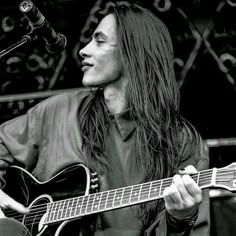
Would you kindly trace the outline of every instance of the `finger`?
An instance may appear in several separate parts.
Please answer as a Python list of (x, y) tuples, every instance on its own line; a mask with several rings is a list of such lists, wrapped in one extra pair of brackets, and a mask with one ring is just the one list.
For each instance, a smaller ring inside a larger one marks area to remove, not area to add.
[(172, 199), (169, 194), (169, 188), (171, 187), (167, 187), (164, 191), (163, 193), (163, 197), (165, 202), (165, 206), (168, 211), (172, 210), (173, 208), (174, 210), (174, 205), (175, 205), (174, 201)]
[[(173, 179), (173, 183), (176, 187), (181, 197), (181, 199), (177, 198), (179, 196), (175, 195), (171, 195), (172, 198), (175, 203), (178, 204), (178, 209), (185, 208), (189, 208), (193, 206), (197, 203), (197, 204), (201, 202), (202, 201), (201, 190), (197, 185), (193, 179), (188, 175), (184, 175), (182, 178), (180, 175), (175, 175)], [(189, 190), (186, 188), (189, 187)]]
[(188, 166), (183, 169), (184, 170), (179, 170), (179, 173), (182, 175), (187, 174), (191, 175), (189, 174), (194, 174), (198, 172), (196, 168), (192, 165), (188, 165)]
[(192, 178), (188, 175), (184, 175), (183, 177), (182, 175), (182, 179), (187, 191), (188, 191), (189, 195), (193, 198), (195, 202), (199, 203), (202, 202), (203, 198), (202, 194), (202, 190), (201, 189)]
[(176, 187), (177, 188), (182, 200), (184, 201), (188, 196), (189, 194), (183, 181), (182, 177), (179, 175), (175, 175), (173, 178), (173, 183)]
[(17, 211), (18, 212), (23, 214), (27, 214), (28, 213), (28, 209), (24, 206), (18, 202), (11, 198), (9, 198), (9, 201), (7, 207)]
[(1, 190), (0, 191), (0, 207), (4, 209), (8, 209), (9, 208), (14, 210), (20, 213), (24, 214), (28, 213), (28, 209), (25, 207), (20, 203), (16, 201), (8, 195)]
[(2, 210), (0, 208), (0, 218), (5, 218), (6, 217)]
[(165, 196), (171, 199), (174, 205), (180, 205), (182, 203), (182, 199), (180, 194), (177, 188), (173, 183), (171, 186), (166, 189), (165, 190)]

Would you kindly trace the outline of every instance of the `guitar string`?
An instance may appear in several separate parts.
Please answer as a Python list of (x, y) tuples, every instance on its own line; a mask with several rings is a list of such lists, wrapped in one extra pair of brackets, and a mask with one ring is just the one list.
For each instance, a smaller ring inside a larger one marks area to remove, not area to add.
[[(66, 213), (68, 216), (74, 211), (75, 213), (75, 206), (77, 205), (73, 204), (70, 210), (70, 214), (68, 215), (68, 213)], [(115, 199), (113, 198), (110, 199), (109, 198), (107, 202), (106, 200), (106, 205), (107, 205), (112, 201)], [(93, 211), (93, 203), (92, 206), (90, 202), (89, 204), (88, 201), (86, 203), (91, 206), (91, 211), (92, 209)], [(127, 197), (130, 198), (130, 194), (132, 193), (129, 193)], [(143, 195), (143, 193), (139, 196), (142, 196), (146, 194), (145, 192)], [(127, 199), (126, 198), (125, 196), (123, 200)], [(39, 211), (37, 212), (36, 210), (37, 213), (42, 213)], [(49, 203), (51, 204), (55, 204), (55, 202), (53, 203)], [(57, 210), (57, 207), (55, 207), (55, 210)], [(45, 212), (45, 207), (44, 210), (43, 212)], [(66, 211), (63, 211), (64, 214)], [(147, 190), (149, 191), (149, 187)], [(138, 200), (137, 203), (139, 202)], [(28, 219), (30, 218), (29, 216)], [(82, 196), (81, 198), (83, 198)], [(90, 199), (86, 199), (88, 200)], [(100, 208), (99, 210), (101, 210)], [(88, 206), (87, 207), (88, 209)]]
[[(138, 186), (140, 189), (142, 188), (141, 196), (146, 194), (145, 190), (149, 191), (151, 186), (150, 187), (150, 183), (149, 185), (143, 185), (143, 186), (141, 185), (133, 186), (136, 187)], [(157, 183), (153, 182), (152, 185), (156, 187), (154, 188), (160, 187), (161, 183), (155, 182)], [(170, 183), (170, 181), (167, 181), (162, 184), (162, 187), (167, 187)], [(128, 197), (130, 195), (132, 191), (132, 187), (130, 187), (130, 191), (126, 193), (124, 193), (125, 195), (128, 194)], [(113, 190), (112, 190), (104, 192), (105, 193), (114, 192), (115, 195), (115, 192), (120, 189), (115, 190), (117, 189)], [(40, 204), (35, 207), (30, 208), (32, 209), (36, 209), (35, 208), (39, 207), (40, 210)], [(57, 202), (53, 202), (50, 204), (55, 204)], [(94, 196), (97, 194), (90, 194)], [(67, 199), (69, 200), (73, 200), (73, 198), (71, 199)], [(45, 206), (45, 204), (42, 204), (42, 206)], [(75, 199), (78, 198), (77, 196)], [(154, 185), (157, 184), (157, 186)], [(102, 194), (100, 193), (99, 193), (100, 195)], [(83, 197), (82, 195), (81, 198)], [(62, 199), (61, 201), (63, 201)], [(64, 201), (66, 201), (65, 199)], [(49, 204), (51, 203), (47, 203)], [(110, 198), (109, 199), (110, 201)]]
[[(45, 223), (47, 224), (55, 222), (59, 222), (65, 220), (71, 219), (72, 217), (72, 219), (80, 216), (92, 214), (92, 213), (99, 213), (99, 210), (100, 211), (104, 211), (100, 209), (99, 208), (98, 212), (97, 211), (90, 211), (92, 212), (88, 211), (86, 214), (86, 211), (83, 213), (79, 215), (80, 214), (76, 215), (70, 215), (72, 211), (76, 212), (78, 211), (78, 209), (75, 211), (76, 210), (72, 208), (71, 212), (67, 213), (69, 212), (64, 211), (60, 214), (64, 217), (59, 217), (58, 219), (58, 215), (54, 216), (55, 217), (51, 219), (47, 222)], [(35, 214), (31, 217), (27, 216), (26, 221), (27, 219), (27, 225), (29, 222), (29, 224), (31, 223), (31, 219), (34, 219), (34, 222), (37, 217), (39, 220), (40, 221), (43, 215), (44, 214), (38, 215), (35, 216)], [(21, 216), (20, 220), (24, 219)], [(106, 208), (104, 208), (108, 210), (110, 209)], [(116, 204), (115, 206), (117, 206)], [(44, 211), (43, 213), (45, 213)], [(138, 204), (138, 201), (137, 202)]]
[[(45, 207), (42, 209), (42, 206), (47, 206), (53, 204), (51, 205), (56, 205), (56, 203), (64, 201), (69, 201), (67, 200), (60, 200), (60, 201), (48, 203), (46, 204), (40, 204), (36, 206), (32, 207), (32, 209), (37, 210), (39, 210), (34, 212), (35, 213), (45, 213), (46, 210)], [(146, 195), (147, 193), (146, 191), (150, 192), (150, 187), (145, 186), (140, 195), (141, 197)], [(205, 175), (201, 176), (201, 183), (205, 183), (203, 182), (210, 179), (207, 178), (209, 177), (207, 172)], [(108, 198), (105, 205), (107, 205), (111, 204), (109, 203), (114, 201), (115, 194), (111, 197), (113, 198)], [(88, 203), (89, 199), (87, 199), (86, 206), (87, 204), (87, 208), (90, 208), (92, 211), (93, 209), (93, 203)], [(72, 206), (70, 210), (70, 214), (68, 215), (71, 215), (71, 212), (75, 211), (76, 204), (72, 204)], [(109, 196), (109, 192), (114, 191), (114, 192), (118, 190), (119, 189), (114, 189), (116, 190), (104, 191), (106, 192), (100, 192), (100, 195), (101, 197), (102, 193), (108, 192), (107, 193)], [(128, 194), (128, 198), (132, 197), (131, 195), (132, 191), (132, 187), (131, 186), (131, 191), (126, 194)], [(163, 188), (168, 186), (166, 185), (171, 183), (168, 182), (168, 181), (167, 182), (163, 184)], [(78, 200), (79, 198), (83, 198), (86, 196), (81, 196), (74, 198)], [(157, 181), (155, 181), (151, 183), (154, 184), (161, 184)], [(97, 193), (89, 195), (89, 196), (94, 195), (94, 199)], [(139, 188), (143, 187), (141, 185), (147, 184), (148, 183), (143, 183), (145, 184), (141, 184)], [(68, 214), (64, 209), (62, 214), (66, 212), (66, 214)], [(34, 217), (27, 217), (27, 220), (32, 218)], [(165, 181), (168, 179), (163, 179), (165, 180), (161, 180), (161, 181)], [(55, 212), (57, 209), (57, 207), (55, 207)], [(123, 200), (127, 197), (125, 197), (121, 200)], [(22, 215), (20, 215), (20, 218), (22, 218)], [(201, 173), (201, 175), (204, 174), (204, 173)], [(222, 172), (226, 172), (225, 170)], [(99, 209), (99, 211), (101, 210), (103, 209)], [(89, 198), (88, 196), (85, 197)], [(229, 172), (229, 171), (230, 170), (226, 171)], [(123, 204), (120, 205), (123, 206)], [(137, 203), (139, 202), (138, 200)], [(206, 182), (205, 184), (207, 184)], [(137, 184), (136, 186), (138, 186)], [(72, 200), (71, 198), (70, 200)], [(90, 211), (89, 213), (91, 213)], [(217, 174), (218, 176), (218, 173)], [(223, 174), (224, 176), (224, 173)], [(30, 216), (30, 213), (29, 214)]]
[[(143, 195), (144, 197), (146, 193), (147, 194), (145, 189), (146, 187), (149, 192), (150, 188), (151, 187), (145, 186), (145, 188), (143, 188), (141, 194), (140, 193), (141, 198)], [(109, 198), (106, 205), (107, 205), (111, 202), (109, 201), (113, 201), (114, 195), (111, 199)], [(167, 185), (168, 183), (168, 185), (170, 184), (169, 181), (168, 182), (163, 184), (163, 188), (168, 186)], [(38, 209), (36, 208), (40, 209), (40, 205), (36, 205), (38, 206), (34, 207), (34, 209)], [(154, 182), (153, 181), (153, 185), (158, 184), (160, 185), (160, 183)], [(57, 202), (53, 202), (51, 203), (47, 203), (46, 205), (49, 204), (54, 204)], [(130, 192), (127, 193), (128, 195), (129, 198), (131, 194), (131, 192), (129, 193)], [(113, 190), (115, 194), (115, 192), (117, 190)], [(79, 197), (81, 198), (85, 197), (83, 196)], [(72, 210), (74, 210), (73, 207), (72, 205)], [(203, 179), (200, 180), (203, 182)], [(157, 186), (155, 187), (159, 187), (161, 186)], [(44, 203), (43, 206), (45, 206), (45, 205)], [(93, 206), (92, 204), (91, 209)], [(91, 205), (91, 204), (92, 203), (88, 204)], [(142, 187), (141, 185), (140, 188)], [(95, 193), (94, 195), (96, 195)], [(77, 196), (76, 198), (78, 198)], [(63, 201), (62, 199), (61, 201)], [(100, 194), (101, 196), (101, 193)], [(95, 196), (94, 197), (95, 199)]]

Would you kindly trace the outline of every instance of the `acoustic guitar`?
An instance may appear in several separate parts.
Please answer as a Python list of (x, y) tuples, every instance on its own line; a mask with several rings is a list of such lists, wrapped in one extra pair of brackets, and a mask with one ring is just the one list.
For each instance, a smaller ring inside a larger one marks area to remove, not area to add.
[[(173, 178), (168, 178), (120, 188), (99, 192), (98, 191), (91, 193), (91, 189), (93, 189), (97, 186), (96, 177), (91, 173), (87, 167), (81, 164), (74, 164), (64, 169), (47, 181), (43, 182), (38, 181), (35, 177), (25, 170), (17, 166), (12, 166), (9, 170), (7, 176), (7, 184), (4, 190), (9, 195), (29, 208), (29, 212), (26, 216), (9, 209), (3, 212), (9, 217), (14, 218), (24, 224), (29, 230), (33, 236), (48, 235), (60, 236), (65, 225), (75, 220), (81, 219), (83, 217), (107, 211), (113, 210), (163, 198), (163, 192), (165, 188), (171, 185)], [(232, 192), (236, 190), (236, 162), (222, 168), (215, 168), (201, 171), (191, 176), (202, 189), (214, 187), (227, 189)]]

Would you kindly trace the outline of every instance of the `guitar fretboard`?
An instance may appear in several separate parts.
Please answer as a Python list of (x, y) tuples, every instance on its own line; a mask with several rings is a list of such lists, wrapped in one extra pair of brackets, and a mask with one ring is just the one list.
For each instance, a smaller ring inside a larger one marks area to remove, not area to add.
[[(163, 197), (163, 193), (164, 189), (172, 184), (173, 178), (166, 178), (166, 179), (154, 181), (116, 189), (87, 195), (54, 202), (48, 203), (46, 216), (44, 224), (48, 224), (75, 218), (96, 213), (112, 210), (141, 203), (159, 199)], [(191, 175), (195, 182), (202, 188), (206, 188), (214, 185), (216, 180), (216, 168), (212, 169), (201, 171), (196, 174)]]

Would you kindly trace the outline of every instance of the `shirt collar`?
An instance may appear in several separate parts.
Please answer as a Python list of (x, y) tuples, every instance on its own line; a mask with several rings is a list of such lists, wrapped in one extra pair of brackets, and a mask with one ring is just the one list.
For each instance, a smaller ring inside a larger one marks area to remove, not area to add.
[(123, 142), (124, 141), (128, 138), (128, 137), (134, 130), (136, 127), (137, 126), (135, 121), (131, 114), (130, 109), (128, 109), (120, 113), (116, 114), (112, 116), (114, 119), (120, 134)]

